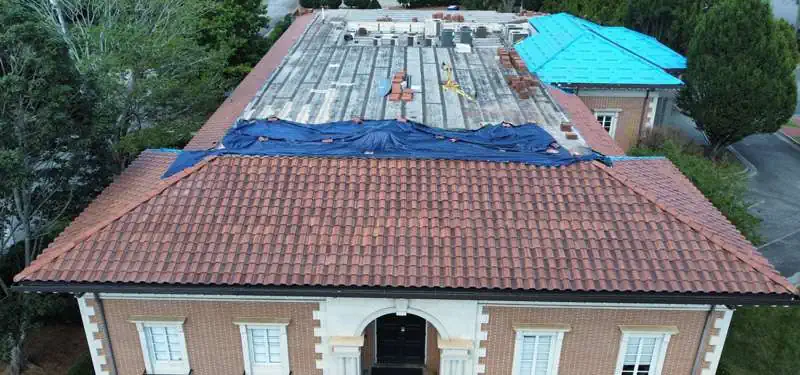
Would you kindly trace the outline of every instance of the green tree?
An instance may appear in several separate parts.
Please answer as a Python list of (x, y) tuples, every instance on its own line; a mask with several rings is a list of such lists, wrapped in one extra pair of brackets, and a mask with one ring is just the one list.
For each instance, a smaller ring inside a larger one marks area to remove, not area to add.
[(40, 16), (44, 24), (49, 26), (67, 44), (73, 63), (97, 98), (94, 114), (97, 133), (112, 154), (112, 170), (119, 171), (130, 161), (118, 148), (121, 141), (130, 134), (161, 124), (170, 123), (179, 119), (201, 123), (217, 105), (225, 90), (222, 72), (230, 55), (230, 47), (225, 45), (215, 48), (203, 47), (198, 41), (201, 31), (201, 21), (212, 6), (208, 1), (186, 0), (122, 0), (116, 1), (92, 0), (25, 0)]
[(688, 66), (684, 79), (685, 83), (678, 100), (680, 108), (696, 122), (698, 129), (704, 132), (710, 140), (710, 154), (715, 157), (727, 146), (751, 134), (777, 131), (792, 115), (796, 101), (796, 86), (794, 72), (797, 56), (796, 40), (792, 29), (783, 21), (774, 21), (768, 4), (758, 0), (725, 0), (712, 8), (700, 20), (688, 49)]
[(369, 5), (370, 1), (368, 0), (345, 0), (344, 3), (349, 7), (360, 9), (367, 9)]
[(198, 38), (200, 45), (210, 50), (218, 50), (229, 51), (229, 55), (224, 72), (228, 81), (226, 86), (232, 86), (239, 82), (252, 68), (257, 63), (270, 47), (268, 41), (259, 34), (262, 29), (267, 26), (269, 20), (266, 16), (266, 8), (262, 0), (211, 0), (201, 19)]
[(685, 54), (689, 42), (693, 34), (696, 25), (700, 17), (715, 4), (720, 0), (686, 0), (682, 1), (666, 0), (629, 0), (624, 21), (625, 26), (654, 37), (674, 50), (680, 53)]
[(299, 3), (301, 7), (315, 9), (320, 8), (321, 4), (321, 0), (300, 0)]
[(342, 4), (342, 0), (322, 0), (321, 5), (328, 9), (338, 9)]
[(519, 9), (514, 7), (516, 1), (512, 0), (463, 0), (459, 3), (464, 7), (468, 9), (483, 10), (495, 10), (501, 12), (511, 12)]
[(71, 64), (66, 47), (18, 4), (9, 0), (0, 0), (0, 24), (4, 26), (0, 32), (0, 177), (0, 235), (0, 249), (5, 249), (14, 242), (21, 256), (13, 258), (10, 266), (5, 258), (0, 266), (0, 343), (1, 352), (10, 364), (8, 372), (13, 375), (19, 374), (25, 363), (23, 345), (28, 330), (33, 324), (44, 299), (11, 292), (7, 285), (11, 273), (17, 272), (30, 263), (49, 240), (49, 236), (62, 222), (66, 213), (74, 207), (74, 194), (87, 181), (86, 154), (89, 143), (91, 109), (81, 91), (80, 77)]
[(541, 10), (544, 12), (556, 13), (557, 12), (566, 12), (582, 18), (606, 25), (622, 25), (626, 16), (628, 0), (545, 0), (542, 5)]

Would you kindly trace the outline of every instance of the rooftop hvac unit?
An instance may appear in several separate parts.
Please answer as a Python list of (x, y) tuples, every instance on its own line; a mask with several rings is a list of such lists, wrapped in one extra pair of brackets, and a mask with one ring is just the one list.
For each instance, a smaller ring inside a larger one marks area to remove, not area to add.
[(441, 47), (450, 48), (454, 47), (454, 31), (452, 30), (443, 30), (439, 39), (440, 43), (439, 44)]
[(488, 35), (488, 28), (485, 26), (478, 26), (476, 30), (475, 37), (478, 38), (486, 38)]
[(460, 32), (460, 43), (462, 43), (470, 45), (472, 44), (472, 30), (467, 27), (464, 27)]
[(434, 37), (438, 36), (441, 30), (441, 20), (435, 19), (429, 19), (425, 21), (425, 36), (430, 37)]

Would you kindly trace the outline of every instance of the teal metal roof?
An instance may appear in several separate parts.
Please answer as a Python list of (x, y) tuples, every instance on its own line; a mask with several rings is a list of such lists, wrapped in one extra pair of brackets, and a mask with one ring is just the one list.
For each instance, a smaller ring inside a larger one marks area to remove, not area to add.
[(686, 58), (680, 54), (674, 51), (651, 36), (634, 31), (624, 27), (598, 27), (597, 32), (605, 38), (642, 57), (664, 69), (686, 69)]
[(542, 81), (549, 83), (573, 84), (664, 86), (677, 86), (683, 83), (664, 69), (685, 69), (685, 58), (676, 53), (652, 38), (628, 29), (616, 27), (604, 27), (563, 13), (547, 16), (535, 17), (530, 20), (537, 32), (516, 45), (516, 49), (530, 70), (536, 73)]

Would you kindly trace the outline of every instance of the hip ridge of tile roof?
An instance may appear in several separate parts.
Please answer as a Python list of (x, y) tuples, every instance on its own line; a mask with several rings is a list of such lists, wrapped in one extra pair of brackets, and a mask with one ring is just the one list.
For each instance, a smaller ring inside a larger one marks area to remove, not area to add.
[(217, 156), (213, 156), (203, 159), (196, 165), (181, 171), (166, 179), (158, 181), (151, 191), (143, 195), (123, 208), (116, 214), (86, 229), (67, 242), (42, 253), (27, 267), (13, 278), (14, 282), (18, 282), (30, 275), (36, 272), (47, 263), (52, 261), (63, 255), (84, 240), (95, 234), (146, 202), (160, 194), (168, 188), (174, 185), (186, 177), (208, 165)]
[(600, 163), (594, 164), (604, 171), (610, 176), (652, 203), (660, 209), (668, 213), (691, 228), (695, 231), (748, 265), (788, 291), (793, 294), (798, 294), (798, 289), (786, 279), (782, 277), (773, 269), (765, 267), (752, 257), (747, 250), (735, 244), (728, 241), (713, 233), (709, 233), (711, 230), (702, 224), (675, 209), (661, 203), (652, 193), (633, 184), (628, 183), (629, 178), (619, 175), (612, 167), (608, 167)]

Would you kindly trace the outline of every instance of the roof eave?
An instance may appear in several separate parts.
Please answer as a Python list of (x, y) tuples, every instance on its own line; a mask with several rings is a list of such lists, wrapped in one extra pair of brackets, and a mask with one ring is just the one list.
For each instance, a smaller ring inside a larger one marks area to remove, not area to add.
[(591, 291), (545, 291), (489, 289), (423, 288), (391, 287), (356, 287), (352, 286), (334, 287), (294, 286), (256, 286), (162, 284), (130, 283), (108, 283), (38, 282), (26, 281), (15, 284), (12, 289), (23, 292), (54, 293), (77, 293), (186, 294), (219, 295), (321, 297), (379, 298), (399, 298), (518, 301), (617, 303), (666, 304), (741, 305), (793, 305), (800, 304), (800, 296), (788, 293), (774, 294), (742, 293), (699, 293), (653, 292)]
[(579, 88), (602, 89), (628, 89), (651, 90), (671, 90), (680, 89), (684, 84), (612, 84), (590, 83), (562, 82), (550, 82), (549, 84), (562, 88)]

